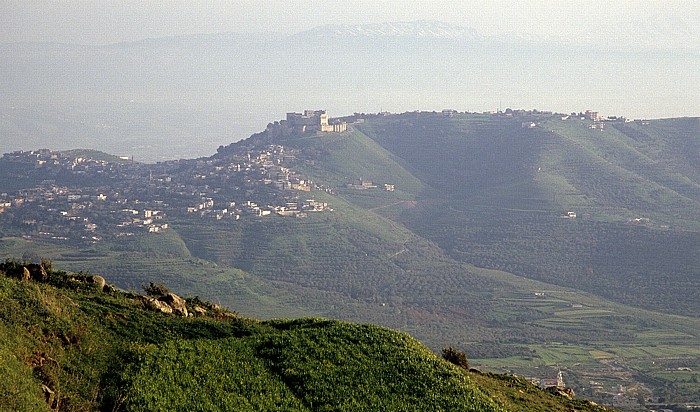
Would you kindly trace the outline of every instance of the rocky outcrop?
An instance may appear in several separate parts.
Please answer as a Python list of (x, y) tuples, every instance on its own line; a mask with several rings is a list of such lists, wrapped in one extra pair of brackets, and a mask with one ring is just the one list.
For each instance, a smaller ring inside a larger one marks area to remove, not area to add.
[(189, 314), (185, 300), (175, 294), (170, 292), (165, 295), (157, 297), (155, 296), (141, 296), (138, 298), (144, 305), (149, 310), (159, 311), (163, 313), (174, 314), (178, 316), (185, 317), (189, 316)]
[(25, 282), (31, 280), (42, 282), (48, 281), (48, 274), (47, 270), (43, 264), (21, 263), (13, 261), (6, 261), (0, 264), (0, 275), (3, 274), (6, 276), (13, 277)]
[(150, 310), (157, 311), (164, 313), (173, 314), (173, 309), (168, 304), (159, 300), (155, 297), (149, 296), (139, 296), (139, 300), (144, 304), (145, 308)]
[(185, 300), (181, 298), (175, 294), (171, 292), (160, 298), (158, 300), (168, 305), (172, 308), (172, 312), (176, 315), (186, 317), (188, 316), (188, 312)]
[(103, 288), (103, 292), (108, 293), (115, 293), (117, 292), (117, 288), (114, 286), (110, 284), (105, 284), (105, 285)]
[(86, 278), (87, 282), (94, 284), (96, 288), (97, 289), (101, 291), (105, 289), (106, 283), (104, 277), (97, 275), (93, 275)]
[(546, 389), (547, 391), (552, 393), (569, 399), (574, 399), (575, 395), (574, 391), (570, 388), (552, 387), (550, 387)]
[(5, 276), (18, 279), (23, 282), (27, 282), (32, 281), (42, 283), (50, 283), (54, 285), (67, 285), (71, 288), (78, 290), (91, 289), (107, 293), (114, 293), (118, 290), (112, 285), (108, 284), (103, 276), (97, 275), (91, 275), (80, 273), (71, 273), (53, 270), (51, 261), (43, 260), (40, 264), (7, 260), (4, 262), (0, 262), (0, 276)]
[[(103, 276), (78, 273), (70, 273), (53, 270), (50, 261), (44, 261), (40, 264), (8, 260), (0, 263), (0, 275), (14, 278), (25, 282), (34, 281), (64, 286), (74, 290), (90, 292), (94, 290), (110, 294), (118, 292), (117, 288), (107, 283)], [(198, 300), (189, 310), (185, 299), (169, 291), (164, 285), (151, 282), (149, 286), (144, 288), (146, 296), (128, 294), (134, 299), (139, 301), (145, 309), (185, 317), (198, 315), (203, 316), (235, 318), (235, 313), (224, 313), (219, 305), (204, 303)]]

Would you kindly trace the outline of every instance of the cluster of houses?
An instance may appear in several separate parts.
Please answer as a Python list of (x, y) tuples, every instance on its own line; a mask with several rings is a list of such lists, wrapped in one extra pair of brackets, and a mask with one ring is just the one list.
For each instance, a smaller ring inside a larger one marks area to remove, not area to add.
[(275, 215), (286, 217), (295, 217), (299, 218), (307, 216), (307, 212), (318, 212), (333, 211), (326, 202), (320, 202), (313, 199), (308, 199), (301, 201), (293, 201), (287, 202), (283, 205), (269, 205), (261, 206), (257, 203), (252, 201), (247, 201), (239, 205), (234, 202), (229, 202), (227, 207), (223, 208), (216, 208), (213, 199), (206, 199), (205, 201), (196, 205), (187, 208), (187, 213), (195, 213), (203, 217), (207, 217), (219, 220), (227, 218), (238, 220), (245, 215), (260, 217)]
[(84, 175), (89, 173), (100, 174), (106, 174), (117, 173), (129, 167), (133, 162), (119, 158), (118, 161), (111, 161), (96, 159), (83, 155), (75, 156), (68, 154), (47, 149), (39, 149), (41, 150), (23, 151), (17, 151), (3, 154), (2, 159), (5, 161), (30, 165), (35, 168), (42, 168), (50, 170), (68, 170), (77, 175)]
[(48, 238), (57, 240), (100, 241), (107, 237), (132, 236), (137, 233), (157, 233), (168, 229), (173, 218), (183, 217), (216, 219), (269, 216), (303, 217), (312, 212), (329, 212), (333, 210), (325, 203), (304, 194), (316, 189), (328, 192), (328, 188), (318, 188), (312, 181), (296, 172), (289, 166), (297, 161), (297, 152), (278, 144), (264, 144), (250, 147), (242, 146), (237, 152), (225, 156), (202, 159), (169, 161), (156, 164), (141, 164), (115, 158), (114, 162), (46, 150), (6, 153), (0, 161), (13, 163), (12, 168), (28, 181), (42, 182), (30, 189), (0, 194), (0, 223), (10, 232), (14, 230), (23, 236)]
[[(348, 189), (361, 190), (376, 189), (380, 186), (375, 183), (370, 181), (366, 181), (361, 178), (357, 180), (346, 185)], [(395, 191), (395, 184), (388, 183), (384, 183), (382, 188), (386, 191), (391, 192)]]
[(23, 237), (37, 237), (58, 240), (67, 240), (78, 238), (83, 240), (96, 241), (102, 240), (105, 230), (113, 232), (116, 236), (130, 236), (140, 232), (156, 233), (167, 229), (169, 225), (165, 221), (165, 216), (162, 211), (145, 208), (137, 209), (139, 202), (132, 203), (115, 192), (107, 194), (98, 189), (84, 188), (71, 188), (60, 186), (43, 185), (36, 188), (19, 191), (11, 195), (4, 193), (0, 194), (0, 219), (7, 218), (6, 227), (20, 226)]
[[(623, 122), (628, 123), (633, 120), (618, 116), (613, 116), (605, 117), (601, 116), (599, 112), (590, 110), (586, 110), (585, 112), (566, 114), (559, 114), (561, 120), (569, 120), (571, 119), (586, 120), (593, 122), (587, 126), (591, 129), (604, 130), (605, 128), (606, 122)], [(526, 129), (532, 129), (537, 127), (537, 123), (532, 120), (529, 120), (521, 122), (521, 128)], [(516, 113), (521, 115), (530, 113), (531, 112), (513, 111), (512, 112), (503, 114), (501, 115), (511, 116), (515, 116)], [(551, 114), (551, 112), (538, 112), (538, 114)]]
[(271, 144), (261, 148), (234, 155), (230, 155), (224, 159), (211, 159), (204, 161), (198, 161), (192, 176), (195, 180), (206, 183), (220, 184), (224, 181), (228, 182), (235, 181), (236, 184), (240, 184), (248, 189), (260, 186), (266, 186), (270, 185), (280, 190), (310, 191), (315, 187), (312, 181), (303, 177), (289, 167), (284, 165), (296, 161), (296, 156), (293, 152), (278, 144)]
[[(142, 209), (144, 210), (130, 209), (122, 209), (119, 214), (125, 218), (117, 224), (117, 228), (124, 229), (132, 228), (138, 231), (146, 231), (149, 233), (158, 233), (168, 229), (169, 224), (164, 222), (164, 214), (161, 210)], [(132, 236), (135, 231), (121, 230), (118, 236)]]
[[(600, 115), (597, 111), (586, 110), (584, 113), (580, 113), (576, 116), (581, 120), (588, 120), (593, 122), (587, 126), (591, 129), (604, 130), (605, 128), (606, 122), (621, 122), (628, 123), (633, 120), (620, 116), (614, 116), (604, 117)], [(574, 117), (572, 112), (572, 116), (566, 118)]]

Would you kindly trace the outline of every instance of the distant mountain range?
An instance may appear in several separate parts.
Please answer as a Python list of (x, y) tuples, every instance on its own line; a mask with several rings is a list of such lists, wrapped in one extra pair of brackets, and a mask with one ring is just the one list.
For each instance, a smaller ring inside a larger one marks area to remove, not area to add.
[(338, 37), (365, 37), (369, 38), (392, 37), (427, 38), (432, 38), (451, 39), (473, 41), (482, 41), (486, 38), (474, 29), (450, 24), (438, 21), (420, 20), (421, 21), (403, 22), (390, 22), (373, 24), (355, 25), (327, 25), (321, 26), (305, 31), (298, 33), (297, 36)]
[(112, 44), (118, 47), (140, 45), (154, 45), (164, 43), (175, 43), (186, 44), (194, 42), (248, 42), (259, 43), (297, 41), (301, 39), (322, 39), (329, 41), (344, 39), (363, 39), (368, 40), (395, 39), (449, 40), (460, 43), (485, 44), (514, 44), (536, 46), (587, 46), (592, 48), (619, 51), (661, 50), (670, 51), (700, 51), (700, 32), (693, 30), (692, 25), (682, 20), (672, 21), (651, 19), (643, 22), (635, 21), (620, 25), (604, 25), (580, 37), (539, 35), (513, 32), (502, 33), (495, 35), (486, 35), (473, 28), (439, 21), (427, 20), (376, 23), (368, 24), (327, 24), (289, 35), (274, 32), (246, 33), (231, 32), (159, 38)]
[[(399, 39), (448, 39), (463, 43), (485, 43), (545, 45), (583, 45), (614, 50), (671, 50), (700, 51), (700, 31), (694, 30), (692, 24), (683, 20), (650, 19), (645, 21), (631, 21), (624, 24), (602, 25), (592, 29), (585, 36), (575, 37), (564, 35), (542, 35), (514, 32), (501, 33), (494, 35), (486, 35), (471, 27), (432, 20), (405, 21), (364, 24), (331, 24), (319, 26), (289, 35), (275, 32), (244, 33), (232, 32), (201, 34), (146, 39), (93, 47), (117, 47), (141, 45), (174, 44), (188, 44), (202, 42), (249, 42), (260, 43), (293, 41), (303, 38), (322, 38), (326, 40), (347, 38), (380, 39), (390, 38)], [(21, 43), (27, 45), (32, 43)]]
[(508, 44), (518, 43), (560, 45), (586, 45), (596, 48), (603, 48), (615, 50), (632, 50), (647, 49), (670, 50), (700, 50), (700, 35), (685, 21), (650, 20), (643, 22), (632, 22), (622, 25), (603, 25), (602, 30), (592, 30), (584, 37), (575, 38), (563, 36), (541, 36), (518, 33), (508, 33), (490, 36), (485, 35), (472, 28), (438, 21), (424, 20), (405, 22), (390, 22), (370, 24), (332, 24), (321, 26), (295, 34), (290, 37), (343, 38), (374, 38), (450, 39), (461, 42), (492, 42)]

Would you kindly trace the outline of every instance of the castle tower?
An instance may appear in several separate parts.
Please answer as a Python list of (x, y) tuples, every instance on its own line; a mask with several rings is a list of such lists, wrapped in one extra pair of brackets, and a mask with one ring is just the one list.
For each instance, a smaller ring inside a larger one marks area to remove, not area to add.
[(559, 369), (557, 377), (557, 388), (564, 388), (565, 386), (562, 373), (560, 369)]

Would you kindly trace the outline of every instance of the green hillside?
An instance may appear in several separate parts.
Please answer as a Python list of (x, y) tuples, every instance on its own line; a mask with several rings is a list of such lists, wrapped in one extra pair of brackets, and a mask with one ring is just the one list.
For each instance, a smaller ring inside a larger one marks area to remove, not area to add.
[[(122, 289), (136, 291), (154, 279), (186, 294), (203, 296), (255, 318), (323, 317), (379, 325), (409, 333), (435, 352), (450, 344), (468, 353), (474, 366), (536, 378), (552, 377), (560, 368), (577, 394), (610, 406), (620, 384), (627, 388), (625, 399), (665, 405), (692, 402), (700, 391), (697, 371), (700, 367), (700, 308), (697, 279), (700, 273), (699, 128), (697, 119), (675, 119), (638, 122), (606, 122), (604, 129), (591, 129), (592, 121), (539, 113), (516, 115), (409, 113), (368, 117), (345, 132), (271, 137), (266, 131), (225, 147), (213, 158), (176, 162), (156, 172), (142, 171), (129, 196), (146, 194), (159, 202), (147, 206), (156, 209), (190, 191), (216, 197), (216, 202), (243, 202), (260, 188), (262, 206), (280, 196), (326, 202), (332, 211), (308, 213), (302, 218), (250, 215), (219, 219), (172, 208), (167, 231), (76, 243), (41, 238), (39, 227), (27, 236), (20, 229), (0, 225), (0, 252), (3, 257), (50, 258), (64, 270), (105, 274)], [(239, 186), (216, 173), (253, 159), (259, 152), (275, 152), (275, 145), (284, 145), (284, 166), (291, 174), (314, 182), (311, 191), (274, 188), (279, 158), (251, 171)], [(23, 174), (17, 163), (1, 162), (0, 167), (12, 169), (1, 180), (28, 189), (44, 180), (39, 173)], [(160, 177), (173, 174), (174, 198), (159, 197)], [(250, 344), (238, 339), (226, 349), (233, 359), (251, 352)], [(141, 354), (153, 363), (166, 362), (159, 348), (148, 347)], [(187, 348), (204, 352), (213, 350), (206, 341)], [(128, 378), (141, 383), (143, 370), (134, 368)], [(185, 347), (174, 343), (166, 351), (183, 352)], [(3, 216), (12, 218), (15, 208), (8, 208)], [(42, 211), (21, 219), (40, 219)], [(69, 186), (76, 180), (70, 175), (63, 177)], [(286, 400), (283, 390), (272, 397)]]
[(421, 179), (429, 190), (424, 193), (424, 197), (445, 197), (461, 203), (488, 205), (496, 204), (503, 207), (546, 206), (550, 200), (547, 192), (540, 190), (532, 181), (537, 169), (538, 154), (549, 142), (538, 134), (528, 129), (521, 129), (521, 121), (513, 119), (499, 119), (489, 115), (472, 115), (450, 118), (446, 118), (439, 114), (409, 114), (375, 118), (358, 127), (374, 140), (400, 159), (413, 174)]
[(487, 115), (461, 115), (450, 118), (427, 114), (405, 114), (373, 119), (359, 127), (369, 136), (399, 158), (407, 168), (430, 187), (438, 190), (438, 197), (453, 199), (470, 206), (549, 210), (557, 212), (572, 206), (595, 217), (625, 221), (631, 217), (650, 217), (662, 224), (697, 228), (700, 186), (697, 159), (700, 154), (700, 119), (679, 119), (624, 123), (611, 121), (605, 129), (591, 129), (592, 122), (572, 119), (560, 120), (558, 116), (544, 115), (529, 118), (537, 122), (537, 128), (522, 128), (520, 122), (526, 119)]
[[(172, 310), (190, 310), (189, 318), (150, 309), (145, 296), (117, 291), (91, 276), (48, 270), (39, 274), (39, 266), (7, 261), (0, 266), (0, 369), (4, 378), (0, 382), (0, 410), (47, 410), (70, 411), (105, 410), (139, 411), (143, 410), (258, 411), (432, 410), (481, 411), (515, 410), (539, 405), (548, 410), (599, 410), (590, 403), (574, 400), (541, 390), (530, 384), (520, 384), (518, 391), (528, 396), (514, 396), (515, 389), (503, 377), (472, 374), (441, 359), (410, 336), (384, 328), (316, 318), (264, 321), (245, 318), (197, 298), (187, 299), (183, 307), (166, 298), (170, 292), (161, 285), (151, 285), (147, 290), (149, 299), (170, 303)], [(26, 267), (33, 271), (29, 280), (16, 279)]]
[[(397, 156), (433, 190), (421, 197), (419, 205), (401, 216), (401, 222), (418, 234), (435, 242), (453, 258), (482, 267), (495, 268), (555, 284), (573, 286), (626, 304), (681, 314), (700, 315), (700, 301), (688, 288), (700, 272), (700, 180), (697, 164), (700, 153), (700, 125), (697, 119), (660, 120), (628, 123), (608, 123), (605, 129), (590, 129), (592, 122), (541, 115), (535, 118), (539, 127), (523, 129), (518, 118), (480, 115), (462, 115), (447, 119), (440, 115), (406, 114), (375, 119), (361, 127), (368, 135)], [(567, 212), (577, 213), (577, 219), (562, 219)]]
[[(298, 168), (311, 178), (334, 188), (353, 203), (365, 208), (374, 209), (390, 204), (413, 201), (416, 195), (425, 189), (424, 183), (408, 171), (400, 158), (388, 151), (357, 129), (351, 129), (348, 133), (332, 133), (301, 138), (291, 138), (278, 141), (293, 148), (301, 149), (306, 157), (314, 160), (299, 164)], [(347, 189), (348, 184), (354, 183), (359, 180), (372, 182), (382, 187), (384, 183), (395, 184), (396, 191), (389, 193), (369, 193), (363, 190)]]

